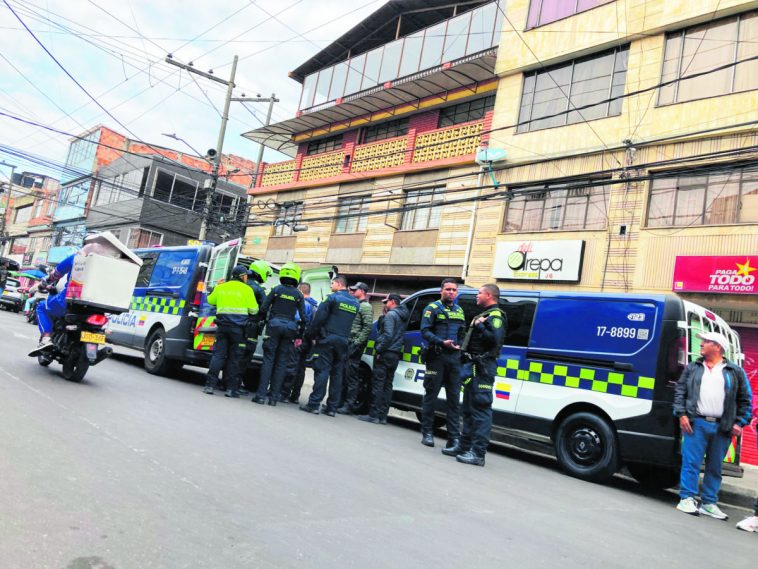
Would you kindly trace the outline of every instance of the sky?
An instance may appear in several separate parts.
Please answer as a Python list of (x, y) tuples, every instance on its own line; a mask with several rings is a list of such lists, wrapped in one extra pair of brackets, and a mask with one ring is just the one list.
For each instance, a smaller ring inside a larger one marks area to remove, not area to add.
[[(134, 139), (193, 153), (184, 143), (165, 137), (163, 133), (176, 134), (201, 153), (216, 147), (226, 87), (163, 62), (169, 52), (175, 60), (228, 79), (234, 54), (239, 56), (234, 97), (269, 97), (273, 92), (280, 101), (274, 108), (272, 123), (292, 118), (297, 111), (301, 85), (286, 75), (384, 4), (385, 0), (229, 0), (222, 2), (183, 0), (0, 0), (0, 112), (71, 134), (80, 134), (99, 123)], [(60, 177), (60, 172), (25, 161), (7, 147), (57, 163), (65, 162), (70, 137), (0, 115), (0, 160), (18, 166), (16, 172), (26, 170)], [(223, 151), (256, 160), (259, 146), (240, 135), (263, 124), (268, 103), (231, 103)], [(288, 157), (267, 148), (263, 161), (276, 162)], [(0, 180), (6, 181), (11, 169), (0, 165)]]

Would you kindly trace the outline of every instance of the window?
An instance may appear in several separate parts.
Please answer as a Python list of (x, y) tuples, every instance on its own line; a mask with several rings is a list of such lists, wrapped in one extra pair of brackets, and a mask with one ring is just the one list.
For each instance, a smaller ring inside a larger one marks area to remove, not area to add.
[(663, 176), (654, 178), (651, 185), (647, 222), (649, 227), (732, 224), (737, 223), (758, 223), (758, 167), (752, 166), (748, 168), (736, 168), (727, 173), (711, 173), (704, 171), (665, 177)]
[(520, 232), (562, 230), (583, 230), (604, 229), (606, 225), (609, 205), (610, 187), (606, 185), (596, 186), (581, 186), (581, 182), (573, 182), (569, 184), (551, 185), (540, 188), (524, 188), (515, 190), (516, 197), (510, 201), (507, 209), (504, 232)]
[(440, 299), (440, 293), (432, 293), (434, 294), (423, 295), (416, 298), (415, 301), (409, 301), (404, 305), (409, 309), (410, 314), (407, 326), (407, 332), (420, 330), (420, 325), (422, 317), (422, 313), (429, 304)]
[(437, 228), (439, 227), (442, 206), (438, 205), (429, 206), (425, 204), (440, 204), (443, 202), (442, 193), (442, 187), (407, 191), (406, 194), (404, 207), (408, 208), (403, 212), (400, 230), (421, 230)]
[[(356, 215), (368, 212), (368, 197), (362, 196), (360, 197), (349, 197), (340, 199), (337, 214), (337, 219), (334, 231), (336, 233), (352, 233), (365, 232), (366, 228), (367, 218), (365, 215), (360, 216)], [(355, 215), (355, 217), (344, 217), (349, 215)]]
[(163, 239), (163, 235), (164, 234), (144, 229), (132, 229), (130, 232), (129, 239), (127, 245), (130, 249), (145, 248), (160, 245)]
[(309, 142), (307, 148), (307, 154), (310, 155), (318, 154), (339, 149), (342, 145), (342, 135), (335, 136)]
[(527, 29), (533, 28), (553, 22), (590, 9), (603, 4), (607, 3), (612, 0), (531, 0), (527, 24)]
[(409, 122), (407, 118), (405, 119), (399, 119), (364, 128), (361, 132), (360, 143), (364, 144), (395, 137), (407, 135)]
[(20, 207), (16, 209), (14, 220), (14, 223), (26, 223), (31, 219), (32, 207), (31, 205), (23, 207)]
[(625, 46), (616, 49), (555, 66), (547, 69), (525, 74), (517, 132), (521, 133), (621, 114), (626, 72), (629, 47)]
[(445, 108), (440, 111), (438, 123), (438, 128), (441, 128), (463, 123), (482, 119), (486, 113), (494, 108), (495, 96), (486, 97)]
[(147, 169), (138, 169), (99, 181), (96, 201), (96, 205), (104, 205), (110, 203), (137, 198), (143, 193)]
[(705, 72), (758, 55), (758, 12), (753, 12), (680, 31), (667, 37), (661, 82), (676, 81), (660, 89), (658, 104), (663, 105), (705, 98), (758, 88), (758, 60), (749, 61), (689, 79), (678, 80), (686, 76)]
[(290, 236), (294, 234), (293, 226), (300, 223), (303, 215), (304, 206), (302, 202), (286, 206), (280, 206), (274, 224), (274, 236)]
[(155, 178), (153, 194), (153, 199), (169, 203), (190, 210), (199, 211), (203, 209), (205, 198), (203, 192), (198, 192), (198, 183), (190, 179), (158, 169)]
[(184, 251), (164, 251), (159, 253), (159, 258), (160, 262), (156, 264), (149, 281), (149, 286), (154, 287), (162, 287), (170, 289), (181, 288), (184, 296), (188, 284), (194, 270), (194, 265), (197, 254), (197, 250), (188, 250)]
[(136, 287), (147, 287), (150, 282), (152, 273), (158, 257), (158, 252), (152, 252), (148, 253), (143, 253), (139, 255), (143, 262), (140, 268), (135, 286)]

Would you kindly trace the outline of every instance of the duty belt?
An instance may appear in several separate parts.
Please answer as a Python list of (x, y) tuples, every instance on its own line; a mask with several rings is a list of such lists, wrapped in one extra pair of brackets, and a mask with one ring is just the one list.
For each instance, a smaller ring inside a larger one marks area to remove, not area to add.
[(708, 422), (713, 423), (720, 423), (721, 418), (696, 415), (695, 418), (702, 419)]

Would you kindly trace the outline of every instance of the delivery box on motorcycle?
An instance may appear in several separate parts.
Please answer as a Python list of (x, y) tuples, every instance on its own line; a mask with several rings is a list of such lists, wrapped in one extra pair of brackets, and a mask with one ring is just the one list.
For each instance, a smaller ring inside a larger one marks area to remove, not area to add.
[(76, 255), (70, 276), (66, 297), (68, 301), (78, 305), (90, 306), (111, 313), (116, 313), (129, 310), (131, 303), (133, 290), (143, 261), (109, 232), (102, 232), (88, 239), (85, 246), (80, 253)]

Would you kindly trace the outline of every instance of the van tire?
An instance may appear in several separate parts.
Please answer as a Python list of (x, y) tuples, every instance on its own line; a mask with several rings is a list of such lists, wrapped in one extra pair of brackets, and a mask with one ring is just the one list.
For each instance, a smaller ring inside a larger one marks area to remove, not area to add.
[(568, 416), (561, 422), (555, 437), (555, 449), (557, 458), (562, 468), (570, 475), (585, 480), (595, 482), (602, 482), (611, 478), (618, 468), (618, 447), (614, 431), (607, 421), (595, 414), (588, 412), (580, 412)]
[(168, 359), (165, 354), (166, 336), (164, 329), (158, 326), (149, 337), (145, 345), (144, 352), (144, 366), (147, 372), (154, 375), (167, 375), (181, 368), (182, 363)]
[(669, 467), (640, 463), (627, 463), (627, 467), (630, 473), (641, 486), (648, 489), (667, 489), (675, 486), (679, 483), (680, 475), (679, 469), (673, 467)]

